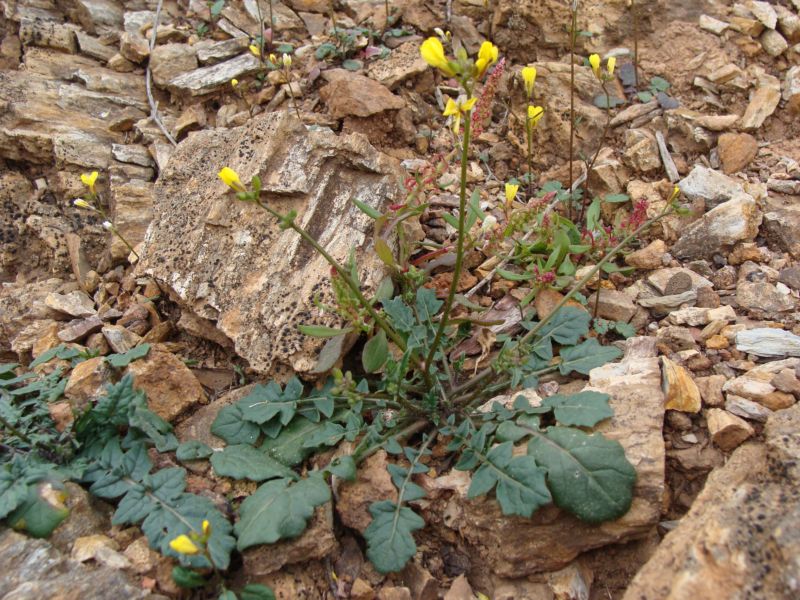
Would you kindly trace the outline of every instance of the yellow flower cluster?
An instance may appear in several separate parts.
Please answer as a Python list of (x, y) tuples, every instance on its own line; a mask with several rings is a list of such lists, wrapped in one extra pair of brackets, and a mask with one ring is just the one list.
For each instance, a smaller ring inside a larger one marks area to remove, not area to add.
[(453, 117), (452, 122), (452, 128), (455, 134), (459, 133), (462, 115), (468, 115), (478, 100), (474, 97), (467, 100), (460, 99), (456, 102), (451, 98), (448, 99), (447, 104), (443, 113), (443, 116), (449, 116)]
[(597, 79), (601, 81), (609, 81), (613, 76), (616, 63), (616, 57), (612, 56), (607, 59), (606, 64), (606, 73), (602, 72), (600, 68), (601, 62), (601, 57), (597, 54), (592, 54), (589, 58), (589, 63)]
[(187, 555), (194, 555), (200, 553), (210, 537), (211, 533), (211, 527), (208, 520), (203, 520), (202, 525), (202, 536), (195, 533), (186, 534), (182, 534), (170, 541), (169, 545), (171, 549), (180, 554)]
[(423, 59), (431, 66), (437, 69), (448, 77), (458, 77), (464, 85), (471, 80), (477, 81), (485, 74), (489, 67), (497, 62), (499, 55), (499, 48), (489, 41), (484, 41), (479, 49), (477, 59), (473, 61), (467, 57), (465, 52), (457, 58), (451, 58), (446, 55), (442, 42), (436, 37), (429, 37), (420, 45), (420, 53)]

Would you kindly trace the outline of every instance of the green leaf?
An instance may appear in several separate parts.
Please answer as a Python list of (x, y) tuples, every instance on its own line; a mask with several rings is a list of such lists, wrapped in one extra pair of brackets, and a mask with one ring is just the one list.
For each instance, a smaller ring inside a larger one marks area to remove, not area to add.
[(32, 369), (38, 366), (56, 358), (63, 360), (72, 360), (80, 355), (79, 351), (61, 344), (44, 352), (31, 362), (28, 369)]
[(381, 369), (388, 359), (389, 351), (386, 334), (384, 330), (379, 330), (365, 345), (362, 352), (362, 363), (364, 370), (368, 373), (374, 373)]
[(219, 16), (225, 4), (225, 0), (215, 0), (210, 7), (210, 13), (213, 18)]
[(347, 455), (333, 459), (327, 468), (330, 473), (347, 481), (355, 481), (357, 472), (355, 461), (351, 455)]
[(63, 502), (62, 497), (63, 484), (53, 481), (43, 481), (27, 486), (27, 494), (24, 499), (5, 519), (12, 528), (25, 531), (33, 537), (38, 538), (48, 537), (69, 515), (69, 510)]
[(229, 446), (218, 452), (213, 453), (210, 460), (216, 475), (231, 477), (235, 479), (249, 479), (253, 481), (262, 481), (281, 477), (290, 479), (296, 477), (293, 471), (268, 455), (252, 446), (245, 444)]
[(614, 328), (620, 336), (622, 336), (625, 340), (636, 335), (636, 328), (632, 325), (628, 323), (618, 321), (614, 323)]
[(28, 494), (28, 486), (24, 479), (20, 477), (21, 473), (15, 473), (11, 464), (7, 465), (3, 465), (0, 471), (0, 519), (4, 518), (24, 502)]
[(660, 92), (664, 92), (670, 88), (671, 84), (666, 80), (658, 76), (651, 78), (650, 83), (651, 89)]
[(496, 496), (504, 514), (530, 517), (538, 508), (552, 502), (545, 480), (545, 470), (539, 467), (532, 456), (513, 457), (513, 443), (509, 441), (492, 448), (473, 475), (471, 484), (467, 494), (470, 499), (487, 493), (496, 486)]
[(306, 442), (324, 427), (326, 422), (319, 422), (315, 423), (304, 417), (298, 415), (274, 438), (266, 438), (261, 445), (259, 450), (272, 458), (289, 467), (295, 466), (301, 463), (317, 449), (306, 446)]
[(521, 274), (513, 272), (503, 269), (497, 269), (497, 274), (507, 280), (512, 281), (527, 281), (531, 279), (532, 275), (528, 272)]
[(416, 299), (416, 308), (419, 319), (422, 323), (432, 323), (435, 316), (443, 305), (444, 301), (437, 299), (435, 290), (422, 287), (417, 290)]
[(202, 587), (207, 583), (206, 579), (199, 573), (193, 570), (180, 566), (174, 566), (172, 572), (172, 578), (176, 585), (183, 588), (190, 589)]
[(296, 402), (302, 395), (302, 384), (294, 377), (287, 384), (285, 389), (281, 391), (281, 386), (272, 380), (266, 385), (256, 385), (248, 395), (237, 403), (242, 409), (242, 414), (245, 419), (262, 425), (278, 415), (281, 424), (285, 426), (290, 422), (296, 411)]
[(108, 364), (115, 368), (123, 368), (128, 366), (131, 362), (147, 355), (150, 349), (150, 344), (144, 343), (122, 354), (113, 354), (106, 357)]
[(404, 333), (410, 333), (416, 323), (411, 308), (407, 306), (399, 296), (383, 302), (383, 307), (384, 311), (390, 319), (391, 323), (397, 331)]
[(376, 219), (381, 218), (382, 214), (374, 208), (367, 204), (355, 198), (351, 198), (351, 200), (356, 206), (360, 210), (365, 214), (371, 218)]
[(254, 444), (258, 438), (260, 431), (258, 426), (244, 418), (240, 405), (238, 403), (224, 407), (221, 409), (211, 426), (211, 433), (223, 439), (229, 444), (239, 444), (243, 443)]
[(315, 365), (311, 372), (313, 374), (321, 374), (329, 371), (343, 355), (344, 343), (346, 339), (346, 333), (338, 336), (328, 339), (320, 352)]
[(459, 225), (458, 219), (453, 215), (449, 213), (441, 213), (441, 218), (452, 227), (457, 230)]
[(579, 345), (568, 348), (563, 348), (560, 353), (561, 361), (559, 364), (559, 370), (562, 375), (566, 375), (574, 371), (580, 373), (587, 375), (592, 369), (603, 365), (618, 358), (622, 355), (621, 351), (615, 347), (611, 346), (603, 346), (598, 342), (596, 338), (589, 338)]
[(347, 70), (352, 71), (357, 71), (361, 69), (363, 65), (362, 65), (361, 61), (353, 59), (348, 59), (342, 62), (342, 67)]
[(233, 591), (225, 589), (219, 595), (217, 600), (238, 600), (237, 596), (236, 595)]
[(330, 338), (353, 331), (352, 327), (343, 329), (341, 328), (334, 328), (325, 326), (303, 325), (298, 325), (298, 329), (302, 334), (313, 337), (326, 338)]
[(630, 196), (621, 192), (620, 194), (609, 194), (604, 197), (603, 201), (609, 203), (624, 203), (630, 201)]
[(277, 600), (272, 590), (267, 586), (259, 584), (248, 584), (241, 590), (239, 595), (241, 600)]
[(535, 458), (537, 463), (547, 470), (547, 479), (555, 504), (587, 522), (600, 522), (616, 519), (624, 515), (631, 506), (633, 489), (636, 479), (636, 472), (626, 458), (623, 448), (618, 442), (610, 440), (597, 433), (589, 435), (575, 428), (550, 427), (545, 434), (535, 435), (528, 445), (528, 453)]
[(389, 267), (395, 267), (396, 264), (392, 250), (384, 239), (379, 237), (374, 241), (374, 250), (380, 260)]
[(651, 101), (653, 98), (653, 94), (649, 92), (645, 91), (643, 92), (638, 92), (637, 95), (638, 99), (643, 103), (647, 103)]
[(238, 537), (237, 547), (240, 551), (258, 544), (270, 544), (282, 539), (291, 539), (300, 535), (307, 528), (307, 522), (313, 515), (316, 507), (330, 500), (330, 490), (320, 473), (315, 473), (295, 483), (285, 479), (273, 480), (261, 485), (254, 494), (244, 500), (240, 508), (240, 518), (234, 529)]
[(592, 427), (601, 421), (613, 416), (613, 410), (608, 406), (609, 394), (592, 391), (583, 391), (569, 395), (556, 394), (544, 399), (543, 406), (553, 407), (556, 420), (563, 425), (570, 425), (586, 427)]
[(402, 570), (408, 561), (417, 552), (413, 532), (424, 527), (425, 523), (423, 519), (409, 508), (404, 506), (399, 506), (387, 500), (372, 503), (369, 508), (372, 520), (363, 535), (367, 542), (367, 557), (378, 572), (385, 573), (396, 572)]
[(540, 359), (549, 360), (553, 358), (552, 341), (565, 345), (575, 345), (580, 338), (588, 333), (591, 317), (587, 311), (577, 307), (565, 306), (558, 310), (545, 324), (538, 333), (532, 350)]
[(190, 440), (180, 444), (176, 451), (176, 458), (180, 461), (190, 461), (208, 458), (213, 452), (211, 448), (202, 442), (195, 440)]

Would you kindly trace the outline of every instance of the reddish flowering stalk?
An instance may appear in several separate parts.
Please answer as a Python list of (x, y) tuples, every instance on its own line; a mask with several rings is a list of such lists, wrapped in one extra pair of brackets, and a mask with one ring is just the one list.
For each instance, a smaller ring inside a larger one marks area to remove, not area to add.
[(490, 120), (491, 114), (491, 109), (498, 85), (504, 71), (506, 62), (505, 58), (502, 58), (497, 64), (489, 76), (484, 86), (479, 99), (472, 113), (472, 119), (473, 135), (477, 138), (483, 131), (483, 127), (486, 122)]
[(627, 223), (627, 227), (632, 230), (634, 230), (641, 226), (647, 219), (647, 211), (649, 204), (646, 199), (640, 199), (634, 203), (633, 210)]

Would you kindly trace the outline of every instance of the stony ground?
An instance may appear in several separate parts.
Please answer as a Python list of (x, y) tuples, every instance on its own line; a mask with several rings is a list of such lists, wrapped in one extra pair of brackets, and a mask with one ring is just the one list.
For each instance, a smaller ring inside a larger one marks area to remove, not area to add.
[[(294, 372), (313, 378), (319, 345), (296, 334), (296, 323), (331, 321), (313, 310), (312, 296), (328, 294), (326, 267), (261, 215), (233, 205), (215, 172), (231, 165), (245, 176), (261, 173), (270, 199), (301, 210), (305, 224), (336, 254), (359, 247), (363, 282), (377, 283), (381, 265), (363, 250), (371, 235), (366, 220), (346, 207), (353, 196), (378, 207), (405, 198), (410, 171), (443, 185), (425, 194), (430, 207), (406, 233), (423, 242), (445, 243), (454, 233), (441, 216), (456, 205), (451, 137), (441, 115), (442, 99), (453, 92), (418, 56), (419, 42), (441, 26), (472, 53), (490, 35), (506, 59), (492, 110), (476, 142), (469, 172), (470, 185), (481, 186), (482, 207), (502, 217), (503, 183), (526, 172), (521, 66), (532, 63), (539, 71), (534, 99), (546, 109), (536, 134), (533, 168), (538, 185), (568, 181), (569, 97), (568, 2), (392, 1), (390, 25), (381, 0), (341, 0), (333, 4), (337, 29), (351, 37), (323, 55), (333, 28), (328, 0), (276, 0), (271, 47), (276, 53), (293, 50), (291, 86), (247, 49), (259, 28), (256, 0), (226, 1), (223, 8), (198, 0), (165, 2), (155, 30), (155, 0), (2, 0), (0, 16), (0, 352), (3, 360), (26, 362), (60, 343), (80, 344), (103, 355), (150, 342), (154, 350), (129, 367), (157, 413), (175, 424), (179, 438), (221, 445), (208, 428), (221, 407), (245, 395), (248, 383)], [(633, 508), (623, 520), (591, 528), (552, 510), (525, 522), (502, 517), (494, 503), (463, 500), (468, 481), (456, 471), (422, 479), (430, 498), (421, 508), (428, 524), (413, 565), (397, 576), (382, 578), (365, 562), (360, 543), (370, 501), (392, 492), (382, 453), (370, 458), (358, 482), (338, 489), (335, 506), (318, 513), (310, 530), (295, 541), (246, 553), (235, 571), (236, 580), (269, 583), (281, 598), (471, 599), (479, 591), (494, 599), (787, 598), (799, 596), (800, 395), (800, 2), (635, 1), (636, 16), (624, 1), (582, 1), (580, 54), (616, 55), (620, 69), (611, 94), (627, 102), (613, 109), (610, 131), (589, 174), (576, 158), (573, 168), (595, 196), (627, 193), (633, 202), (603, 204), (606, 219), (624, 219), (641, 199), (655, 215), (677, 182), (691, 214), (662, 221), (623, 260), (634, 270), (591, 282), (586, 294), (598, 317), (631, 324), (639, 337), (615, 341), (626, 351), (622, 362), (593, 371), (588, 381), (551, 380), (540, 385), (540, 396), (590, 386), (610, 393), (616, 414), (604, 431), (622, 443), (639, 476)], [(74, 487), (72, 515), (50, 542), (30, 541), (10, 531), (0, 532), (0, 563), (12, 566), (0, 585), (0, 597), (107, 597), (114, 592), (176, 596), (168, 561), (149, 550), (139, 530), (110, 527), (108, 508)], [(592, 103), (600, 90), (588, 67), (577, 67), (577, 156), (592, 155), (601, 145), (605, 112)], [(67, 419), (72, 405), (95, 398), (108, 376), (99, 357), (74, 369), (56, 413)], [(83, 190), (79, 174), (98, 169), (101, 200), (141, 260), (103, 229), (99, 218), (70, 204)], [(216, 477), (205, 463), (194, 466), (189, 488), (224, 502), (245, 497), (253, 488)], [(507, 315), (529, 291), (498, 277), (474, 293), (476, 301)], [(460, 290), (467, 293), (496, 266), (490, 249), (471, 256)], [(541, 315), (561, 297), (550, 289), (535, 299)], [(652, 91), (651, 98), (637, 98), (631, 56), (638, 38), (638, 91)], [(437, 288), (449, 285), (447, 266), (430, 265)], [(491, 360), (476, 346), (471, 361)]]

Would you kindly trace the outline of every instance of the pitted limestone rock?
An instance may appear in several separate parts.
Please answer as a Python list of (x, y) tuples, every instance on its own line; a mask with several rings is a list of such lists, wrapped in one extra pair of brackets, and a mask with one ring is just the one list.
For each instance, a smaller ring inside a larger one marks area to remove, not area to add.
[(291, 230), (281, 230), (275, 218), (253, 204), (238, 201), (216, 175), (224, 165), (235, 169), (246, 183), (256, 174), (262, 179), (262, 201), (282, 213), (297, 210), (297, 221), (334, 257), (343, 263), (354, 250), (363, 286), (374, 287), (383, 275), (381, 264), (372, 251), (367, 249), (373, 222), (351, 203), (352, 198), (378, 208), (401, 197), (402, 173), (397, 162), (374, 149), (362, 135), (338, 136), (329, 130), (308, 130), (288, 113), (272, 113), (254, 119), (245, 127), (194, 133), (178, 147), (155, 186), (154, 218), (146, 235), (142, 270), (156, 278), (183, 309), (211, 322), (232, 341), (236, 351), (258, 371), (266, 374), (287, 366), (303, 374), (312, 370), (323, 341), (303, 336), (296, 327), (300, 324), (342, 325), (334, 315), (321, 315), (314, 303), (315, 296), (331, 304), (330, 266)]

